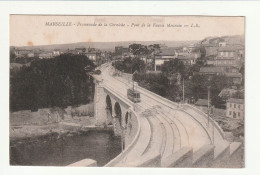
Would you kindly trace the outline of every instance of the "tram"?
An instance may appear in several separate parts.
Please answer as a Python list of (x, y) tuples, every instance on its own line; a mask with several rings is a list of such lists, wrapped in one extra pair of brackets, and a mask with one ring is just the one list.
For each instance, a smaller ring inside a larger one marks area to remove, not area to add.
[(127, 90), (127, 94), (128, 100), (129, 98), (132, 102), (137, 103), (141, 101), (140, 97), (140, 93), (136, 90), (134, 90), (131, 88)]

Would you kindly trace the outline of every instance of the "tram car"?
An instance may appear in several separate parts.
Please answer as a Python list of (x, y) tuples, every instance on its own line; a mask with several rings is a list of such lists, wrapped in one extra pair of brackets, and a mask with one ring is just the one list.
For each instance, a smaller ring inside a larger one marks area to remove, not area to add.
[(129, 98), (132, 102), (137, 103), (141, 101), (140, 97), (140, 93), (136, 90), (130, 89), (127, 90), (127, 94), (128, 100)]

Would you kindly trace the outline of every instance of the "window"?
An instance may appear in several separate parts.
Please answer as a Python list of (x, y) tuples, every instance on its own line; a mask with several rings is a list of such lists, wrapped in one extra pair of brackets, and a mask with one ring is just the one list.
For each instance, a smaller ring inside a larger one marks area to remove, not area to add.
[(234, 104), (234, 108), (236, 108), (236, 104)]
[(232, 111), (229, 111), (229, 115), (232, 115)]
[(238, 116), (240, 117), (240, 112), (238, 112)]
[(232, 104), (230, 102), (230, 108), (232, 108)]
[(240, 105), (238, 105), (239, 110), (240, 109)]
[(233, 112), (233, 118), (236, 118), (236, 112)]

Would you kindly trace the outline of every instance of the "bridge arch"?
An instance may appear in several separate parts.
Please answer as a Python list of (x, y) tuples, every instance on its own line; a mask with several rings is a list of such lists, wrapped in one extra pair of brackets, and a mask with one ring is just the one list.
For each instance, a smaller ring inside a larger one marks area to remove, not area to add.
[(112, 124), (112, 111), (113, 111), (111, 98), (110, 97), (108, 94), (106, 97), (106, 108), (107, 120), (107, 124), (110, 125)]

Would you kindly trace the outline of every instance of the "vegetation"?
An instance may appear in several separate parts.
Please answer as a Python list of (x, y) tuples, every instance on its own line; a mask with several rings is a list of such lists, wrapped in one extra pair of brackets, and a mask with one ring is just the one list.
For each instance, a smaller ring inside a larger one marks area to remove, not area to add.
[(157, 94), (165, 97), (167, 94), (168, 82), (167, 77), (162, 74), (146, 73), (137, 73), (133, 75), (133, 79), (139, 83), (139, 85)]
[(139, 72), (143, 72), (145, 69), (145, 65), (144, 61), (143, 61), (138, 58), (127, 58), (122, 61), (117, 61), (113, 63), (113, 66), (117, 67), (115, 68), (123, 72), (128, 73), (134, 73), (135, 71)]
[(134, 54), (133, 55), (137, 56), (138, 55), (145, 55), (149, 53), (149, 51), (147, 47), (147, 46), (139, 44), (132, 44), (130, 45), (129, 46), (130, 52)]
[(87, 103), (92, 100), (93, 93), (92, 92), (92, 81), (90, 81), (90, 77), (86, 75), (86, 70), (83, 69), (88, 66), (88, 71), (93, 71), (94, 67), (95, 67), (92, 61), (90, 61), (86, 56), (78, 55), (64, 54), (59, 56), (52, 59), (36, 60), (31, 62), (31, 66), (27, 67), (22, 67), (19, 71), (15, 72), (11, 72), (10, 85), (10, 111), (25, 110), (37, 110), (38, 108), (53, 107), (65, 107), (69, 105), (75, 105), (80, 104)]
[[(225, 103), (224, 99), (223, 99), (218, 96), (222, 89), (232, 86), (231, 85), (229, 80), (230, 79), (223, 75), (217, 75), (210, 77), (205, 75), (201, 75), (195, 72), (191, 71), (195, 69), (200, 65), (189, 66), (191, 67), (185, 66), (176, 59), (165, 63), (162, 67), (162, 73), (158, 74), (146, 73), (138, 73), (133, 76), (134, 81), (138, 81), (139, 85), (160, 95), (173, 101), (179, 101), (182, 96), (183, 92), (183, 81), (184, 79), (185, 95), (185, 100), (189, 100), (189, 101), (201, 99), (208, 99), (208, 88), (210, 88), (210, 96), (211, 104), (219, 108), (223, 108)], [(178, 78), (168, 79), (171, 77), (177, 77), (177, 74), (181, 74), (181, 77), (178, 81)]]

